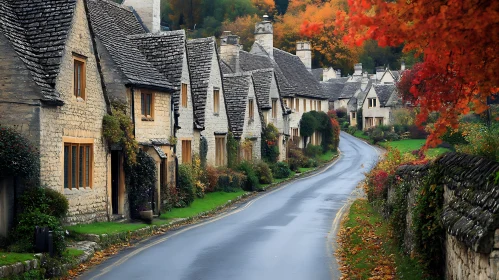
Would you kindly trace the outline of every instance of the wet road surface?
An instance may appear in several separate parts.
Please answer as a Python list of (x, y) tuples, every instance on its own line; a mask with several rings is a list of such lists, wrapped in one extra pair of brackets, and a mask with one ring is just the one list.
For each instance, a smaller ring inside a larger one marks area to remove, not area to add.
[(374, 148), (347, 134), (342, 134), (340, 144), (341, 156), (332, 166), (318, 174), (295, 181), (278, 190), (267, 193), (244, 205), (229, 214), (155, 238), (132, 250), (127, 250), (108, 260), (80, 277), (82, 279), (121, 279), (222, 280), (226, 279), (249, 280), (337, 279), (339, 276), (332, 252), (331, 242), (334, 238), (332, 231), (333, 220), (336, 224), (340, 220), (335, 218), (338, 212), (345, 204), (358, 183), (364, 178), (363, 174), (373, 166), (378, 157), (378, 153)]

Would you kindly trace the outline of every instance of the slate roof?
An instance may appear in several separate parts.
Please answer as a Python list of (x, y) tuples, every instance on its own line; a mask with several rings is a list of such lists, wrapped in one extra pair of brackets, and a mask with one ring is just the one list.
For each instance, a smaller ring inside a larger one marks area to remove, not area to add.
[(140, 24), (130, 9), (121, 5), (105, 0), (86, 0), (88, 5), (89, 14), (92, 30), (107, 50), (113, 60), (126, 79), (126, 85), (131, 85), (165, 91), (173, 91), (174, 87), (151, 63), (146, 60), (145, 56), (141, 53), (137, 47), (127, 36), (135, 34), (144, 29), (139, 28)]
[(157, 68), (171, 84), (177, 87), (173, 95), (174, 106), (176, 114), (179, 114), (179, 107), (184, 54), (185, 54), (186, 35), (184, 30), (177, 31), (165, 32), (151, 34), (151, 33), (128, 36), (152, 65)]
[[(280, 93), (282, 97), (295, 97), (296, 92), (292, 85), (288, 81), (279, 67), (274, 61), (267, 56), (255, 55), (244, 51), (240, 51), (240, 64), (241, 70), (246, 71), (253, 71), (255, 70), (272, 68), (274, 69)], [(256, 42), (255, 45), (259, 45)]]
[(321, 85), (325, 94), (329, 99), (329, 101), (336, 101), (339, 97), (345, 85), (345, 81), (342, 79), (332, 79), (329, 81), (325, 82), (321, 82)]
[(395, 91), (396, 87), (395, 85), (391, 84), (382, 84), (384, 85), (379, 84), (375, 84), (374, 86), (373, 84), (376, 93), (380, 102), (380, 105), (384, 107), (387, 105), (387, 102), (394, 91)]
[(271, 109), (270, 98), (270, 93), (273, 75), (273, 69), (263, 69), (261, 70), (252, 71), (253, 81), (254, 81), (255, 93), (259, 106), (259, 108), (264, 109)]
[(361, 82), (346, 82), (339, 96), (338, 95), (338, 99), (348, 99), (354, 96), (354, 95), (357, 91), (361, 89)]
[(281, 50), (274, 48), (274, 59), (277, 64), (290, 84), (294, 87), (296, 91), (296, 95), (301, 96), (320, 99), (327, 99), (326, 95), (324, 94), (323, 89), (319, 82), (314, 77), (307, 69), (300, 59), (296, 56)]
[(320, 82), (323, 81), (323, 75), (324, 69), (322, 68), (315, 68), (317, 69), (312, 69), (311, 72), (315, 79)]
[(229, 65), (222, 60), (220, 60), (220, 64), (221, 68), (223, 74), (232, 74), (234, 73), (232, 69), (231, 69)]
[(41, 100), (59, 105), (63, 104), (59, 93), (54, 89), (66, 42), (72, 24), (76, 1), (74, 0), (46, 0), (42, 1), (26, 0), (22, 0), (10, 1), (4, 0), (0, 2), (0, 30), (11, 43), (14, 49), (29, 70), (34, 81), (40, 88)]
[(227, 113), (229, 120), (230, 129), (234, 135), (235, 138), (240, 138), (242, 135), (244, 126), (245, 116), (249, 91), (252, 80), (251, 76), (247, 74), (235, 74), (231, 75), (225, 75), (223, 78), (224, 92), (224, 96), (226, 103), (226, 107)]
[(205, 38), (188, 40), (187, 43), (188, 61), (191, 73), (191, 90), (194, 102), (194, 116), (196, 117), (198, 127), (204, 127), (205, 121), (205, 111), (208, 87), (211, 72), (215, 70), (212, 67), (212, 60), (213, 54), (217, 52), (214, 37)]
[(373, 85), (373, 81), (370, 79), (364, 90), (360, 91), (357, 96), (356, 98), (357, 100), (357, 108), (361, 108), (363, 105), (365, 101), (370, 89)]

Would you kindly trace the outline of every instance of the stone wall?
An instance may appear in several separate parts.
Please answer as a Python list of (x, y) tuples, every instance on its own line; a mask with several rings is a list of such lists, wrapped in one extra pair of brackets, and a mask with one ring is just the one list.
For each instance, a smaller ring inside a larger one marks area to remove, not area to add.
[(186, 57), (187, 50), (184, 50), (184, 56), (183, 61), (181, 82), (187, 85), (187, 96), (188, 98), (187, 103), (187, 107), (183, 107), (180, 101), (179, 110), (180, 115), (178, 119), (178, 123), (181, 128), (177, 131), (176, 136), (178, 140), (176, 147), (176, 154), (180, 165), (183, 162), (182, 155), (182, 140), (191, 140), (191, 149), (192, 155), (199, 154), (199, 145), (195, 146), (194, 143), (194, 124), (193, 102), (191, 92), (191, 87), (189, 71), (187, 61), (187, 55)]
[[(40, 114), (41, 124), (40, 148), (41, 164), (41, 180), (43, 184), (65, 194), (69, 202), (69, 214), (66, 222), (70, 224), (108, 220), (108, 175), (110, 163), (106, 146), (102, 138), (102, 120), (106, 112), (106, 105), (103, 94), (85, 11), (83, 1), (77, 1), (72, 25), (56, 82), (56, 89), (60, 94), (66, 105), (59, 107), (42, 107)], [(80, 189), (64, 189), (64, 142), (68, 140), (79, 142), (93, 143), (93, 181), (92, 188)], [(73, 93), (73, 53), (86, 57), (86, 95), (85, 99), (75, 97)]]
[[(252, 141), (252, 158), (256, 160), (261, 160), (261, 141), (262, 123), (260, 118), (260, 114), (256, 113), (254, 114), (254, 118), (250, 120), (248, 108), (246, 104), (246, 108), (245, 112), (243, 132), (241, 138), (241, 142), (248, 140)], [(252, 82), (250, 82), (250, 86), (248, 94), (248, 100), (251, 99), (256, 100), (255, 90)], [(258, 106), (254, 101), (254, 107)], [(254, 109), (255, 113), (258, 110)]]
[[(416, 195), (430, 169), (435, 170), (438, 174), (436, 186), (444, 189), (443, 199), (444, 203), (441, 218), (446, 234), (445, 239), (446, 279), (458, 280), (465, 279), (499, 279), (499, 185), (494, 179), (499, 169), (499, 163), (487, 160), (480, 157), (454, 153), (449, 153), (426, 165), (418, 166), (402, 166), (397, 170), (397, 174), (402, 180), (403, 184), (409, 184), (410, 188), (407, 197), (407, 225), (404, 236), (404, 250), (410, 255), (414, 250), (414, 236), (412, 228), (412, 214), (410, 210), (416, 202)], [(388, 190), (388, 205), (394, 205), (395, 189), (401, 185), (391, 185)]]
[(135, 130), (136, 140), (140, 143), (149, 142), (153, 139), (167, 139), (174, 134), (171, 132), (172, 124), (172, 118), (171, 95), (170, 93), (156, 92), (152, 92), (154, 101), (153, 110), (153, 118), (146, 118), (142, 116), (141, 109), (141, 97), (142, 89), (135, 89), (134, 94), (135, 114)]

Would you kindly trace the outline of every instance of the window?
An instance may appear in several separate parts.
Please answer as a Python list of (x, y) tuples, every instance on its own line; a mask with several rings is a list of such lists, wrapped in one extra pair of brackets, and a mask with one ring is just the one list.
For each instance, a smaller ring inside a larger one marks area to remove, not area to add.
[(368, 101), (368, 108), (371, 108), (376, 107), (376, 98), (369, 98)]
[(296, 112), (299, 112), (299, 100), (300, 99), (296, 98), (296, 104), (295, 108)]
[(323, 102), (319, 101), (318, 102), (318, 111), (322, 111), (321, 107), (321, 103)]
[(268, 122), (268, 111), (264, 111), (266, 112), (263, 112), (263, 116), (264, 120), (263, 120), (266, 125)]
[(64, 144), (64, 188), (69, 189), (76, 189), (92, 187), (93, 165), (93, 144), (65, 143)]
[(74, 78), (73, 82), (74, 92), (74, 96), (80, 98), (85, 99), (86, 79), (86, 59), (78, 56), (78, 57), (74, 56)]
[(365, 128), (369, 128), (374, 126), (374, 122), (373, 118), (367, 117), (365, 119)]
[(278, 112), (277, 105), (277, 99), (272, 99), (272, 118), (276, 119), (277, 117), (277, 110)]
[(313, 108), (313, 102), (314, 101), (310, 100), (310, 110), (313, 110), (314, 106)]
[(188, 98), (187, 91), (188, 89), (187, 84), (182, 83), (181, 96), (181, 101), (182, 107), (186, 108), (188, 103)]
[(191, 149), (191, 140), (182, 140), (182, 163), (190, 163), (192, 162)]
[(284, 105), (284, 106), (289, 108), (288, 105), (288, 100), (287, 99), (283, 99)]
[(153, 117), (154, 103), (154, 97), (153, 93), (149, 92), (142, 92), (141, 95), (141, 112), (142, 116), (147, 118), (151, 118)]
[(356, 112), (351, 112), (352, 118), (352, 119), (356, 119)]
[(383, 125), (383, 118), (382, 117), (378, 117), (377, 119), (376, 117), (376, 125), (378, 126)]
[(299, 136), (299, 132), (298, 128), (292, 128), (292, 136), (294, 137), (298, 137)]
[(248, 106), (249, 116), (250, 120), (253, 120), (254, 118), (254, 104), (253, 99), (249, 99), (248, 102)]
[(214, 93), (213, 95), (214, 101), (213, 99), (214, 108), (213, 106), (214, 114), (219, 114), (220, 98), (220, 93), (219, 89), (214, 89)]
[(215, 156), (216, 154), (215, 165), (218, 166), (223, 166), (225, 163), (225, 146), (226, 148), (225, 141), (225, 136), (216, 136), (215, 141), (216, 139)]
[(306, 99), (303, 99), (303, 112), (306, 112), (307, 110)]

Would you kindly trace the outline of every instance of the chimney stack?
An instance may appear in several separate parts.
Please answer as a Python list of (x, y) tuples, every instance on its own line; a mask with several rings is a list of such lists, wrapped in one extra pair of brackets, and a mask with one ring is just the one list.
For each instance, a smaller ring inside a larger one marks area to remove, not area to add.
[(259, 43), (270, 57), (273, 59), (273, 25), (271, 21), (269, 21), (269, 17), (266, 15), (263, 16), (263, 21), (256, 23), (255, 28), (255, 42)]
[(324, 68), (323, 71), (323, 81), (325, 82), (330, 80), (333, 79), (339, 78), (342, 75), (338, 76), (337, 70), (335, 70), (331, 67), (327, 68)]
[(357, 63), (356, 65), (355, 63), (354, 69), (354, 73), (353, 75), (357, 76), (361, 76), (362, 74), (362, 63)]
[(296, 54), (300, 59), (307, 69), (307, 70), (311, 71), (312, 66), (312, 62), (311, 43), (308, 41), (298, 41), (296, 47)]
[(236, 35), (232, 35), (230, 31), (224, 31), (224, 32), (221, 38), (220, 53), (220, 58), (236, 73), (240, 73), (240, 65), (239, 54), (240, 48), (239, 41), (240, 37)]
[(123, 3), (124, 6), (130, 6), (140, 18), (142, 22), (147, 28), (151, 33), (156, 33), (161, 31), (161, 5), (160, 0), (124, 0)]

